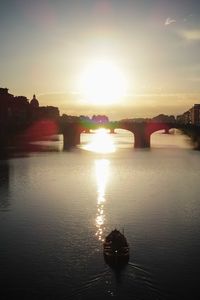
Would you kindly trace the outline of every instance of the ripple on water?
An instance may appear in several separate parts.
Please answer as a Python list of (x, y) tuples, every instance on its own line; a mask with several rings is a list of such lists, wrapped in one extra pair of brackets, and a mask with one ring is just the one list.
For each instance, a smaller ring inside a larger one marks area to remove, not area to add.
[(137, 265), (133, 263), (129, 262), (127, 266), (122, 270), (117, 272), (108, 267), (100, 273), (95, 275), (85, 282), (74, 291), (70, 299), (94, 299), (94, 294), (96, 299), (111, 299), (109, 298), (121, 299), (125, 296), (126, 299), (145, 300), (143, 299), (153, 300), (157, 299), (158, 300), (165, 299), (163, 294), (157, 285), (150, 272)]

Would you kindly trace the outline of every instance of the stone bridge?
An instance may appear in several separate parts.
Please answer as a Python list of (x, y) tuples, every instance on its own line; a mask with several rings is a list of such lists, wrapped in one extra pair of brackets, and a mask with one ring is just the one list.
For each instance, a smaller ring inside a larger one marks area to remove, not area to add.
[(196, 148), (200, 148), (200, 131), (199, 127), (192, 125), (187, 125), (175, 123), (171, 123), (151, 122), (152, 121), (146, 122), (130, 122), (122, 121), (110, 122), (102, 124), (98, 124), (90, 122), (68, 122), (64, 120), (60, 120), (60, 133), (63, 134), (64, 149), (68, 149), (79, 144), (80, 144), (80, 137), (81, 133), (86, 132), (100, 128), (104, 128), (109, 129), (112, 133), (116, 129), (124, 129), (129, 131), (133, 133), (134, 137), (134, 148), (150, 148), (150, 144), (151, 136), (155, 131), (163, 130), (167, 133), (173, 128), (182, 130), (186, 134), (193, 138), (197, 143)]

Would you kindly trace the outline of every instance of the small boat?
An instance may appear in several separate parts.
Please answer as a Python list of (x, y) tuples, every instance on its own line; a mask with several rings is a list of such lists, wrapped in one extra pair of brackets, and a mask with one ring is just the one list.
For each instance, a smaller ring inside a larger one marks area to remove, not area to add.
[(107, 235), (103, 244), (103, 250), (105, 262), (110, 265), (115, 267), (124, 265), (128, 263), (129, 257), (129, 246), (125, 237), (121, 232), (116, 229), (115, 228), (108, 236)]

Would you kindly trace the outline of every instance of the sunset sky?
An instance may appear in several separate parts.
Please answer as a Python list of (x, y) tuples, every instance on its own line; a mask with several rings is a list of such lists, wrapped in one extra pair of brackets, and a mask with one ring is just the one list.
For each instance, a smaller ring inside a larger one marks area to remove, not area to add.
[[(24, 95), (31, 99), (34, 92), (41, 104), (59, 106), (61, 113), (77, 115), (84, 114), (105, 113), (113, 119), (118, 119), (128, 117), (149, 117), (159, 113), (176, 114), (182, 113), (196, 103), (200, 103), (200, 0), (186, 0), (80, 0), (9, 0), (0, 2), (0, 86), (9, 88), (10, 92), (15, 95)], [(103, 104), (87, 101), (79, 89), (79, 81), (82, 73), (94, 62), (103, 60), (114, 65), (126, 81), (126, 93), (119, 101), (107, 104), (105, 100)]]

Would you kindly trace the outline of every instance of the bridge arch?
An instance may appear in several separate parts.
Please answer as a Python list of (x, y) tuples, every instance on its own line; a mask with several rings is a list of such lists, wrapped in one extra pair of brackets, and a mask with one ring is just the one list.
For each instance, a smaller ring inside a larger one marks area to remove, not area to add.
[(123, 148), (124, 145), (131, 145), (133, 146), (135, 142), (135, 137), (134, 132), (130, 131), (130, 130), (118, 127), (115, 128), (115, 133), (118, 134), (120, 133), (120, 139), (118, 140), (116, 135), (116, 143), (121, 146), (118, 146)]
[[(159, 148), (182, 148), (186, 149), (185, 148), (191, 149), (192, 147), (192, 145), (190, 137), (185, 134), (184, 134), (182, 130), (175, 127), (169, 130), (169, 134), (165, 134), (164, 130), (157, 131), (152, 134), (150, 138), (150, 142), (152, 146), (152, 147)], [(174, 133), (173, 131), (174, 129)]]
[(146, 131), (146, 123), (142, 122), (134, 122), (136, 123), (130, 122), (126, 122), (121, 121), (123, 122), (119, 122), (118, 127), (119, 128), (127, 130), (134, 134), (134, 148), (149, 148), (150, 146), (150, 135), (148, 131)]

